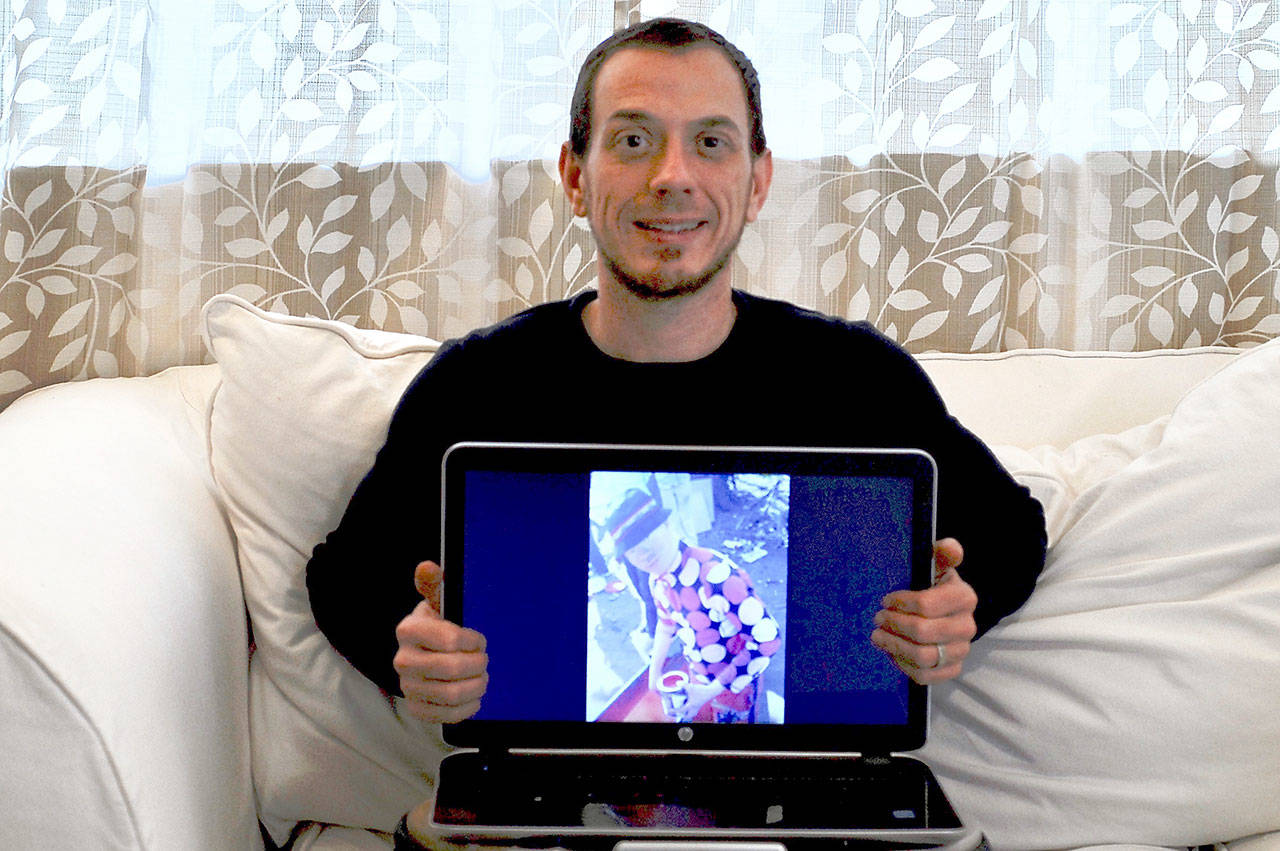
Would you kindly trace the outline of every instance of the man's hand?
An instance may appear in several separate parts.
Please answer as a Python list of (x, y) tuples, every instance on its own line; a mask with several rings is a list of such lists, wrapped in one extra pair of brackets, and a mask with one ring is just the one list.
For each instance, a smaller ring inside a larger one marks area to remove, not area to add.
[(961, 578), (956, 569), (962, 561), (963, 549), (955, 539), (947, 538), (935, 543), (935, 581), (933, 587), (920, 591), (898, 591), (887, 595), (882, 603), (883, 609), (874, 617), (877, 628), (871, 635), (872, 642), (892, 657), (901, 670), (918, 683), (930, 684), (953, 678), (959, 674), (977, 630), (974, 616), (978, 598), (971, 586)]
[(474, 630), (464, 628), (443, 619), (439, 614), (442, 571), (438, 564), (427, 561), (419, 564), (415, 571), (415, 586), (424, 599), (396, 628), (399, 645), (393, 664), (400, 677), (400, 685), (406, 699), (405, 707), (413, 716), (429, 722), (451, 723), (469, 718), (477, 712), (488, 681), (485, 637)]

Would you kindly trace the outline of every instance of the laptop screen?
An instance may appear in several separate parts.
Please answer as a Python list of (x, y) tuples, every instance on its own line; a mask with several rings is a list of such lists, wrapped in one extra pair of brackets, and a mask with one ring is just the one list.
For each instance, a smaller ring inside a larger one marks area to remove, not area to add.
[(895, 451), (460, 444), (446, 454), (444, 508), (445, 616), (486, 635), (491, 684), (474, 719), (445, 729), (451, 744), (513, 748), (715, 749), (806, 752), (884, 752), (912, 749), (924, 743), (926, 695), (868, 640), (883, 596), (894, 589), (927, 587), (932, 569), (934, 466), (923, 452)]

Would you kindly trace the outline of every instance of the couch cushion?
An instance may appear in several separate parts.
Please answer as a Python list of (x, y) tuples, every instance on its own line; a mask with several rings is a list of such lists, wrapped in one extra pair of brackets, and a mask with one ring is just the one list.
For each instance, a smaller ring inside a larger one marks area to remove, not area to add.
[(1104, 433), (1117, 433), (1148, 422), (1169, 412), (1188, 390), (1238, 357), (1242, 350), (1222, 346), (1126, 353), (1087, 351), (1071, 352), (1039, 349), (977, 354), (927, 353), (918, 358), (955, 416), (988, 444), (1030, 447), (1046, 444), (1062, 448), (1083, 437)]
[(438, 728), (397, 714), (394, 704), (336, 653), (315, 625), (305, 586), (305, 566), (314, 547), (338, 522), (355, 487), (371, 465), (401, 391), (431, 357), (438, 344), (425, 338), (354, 329), (341, 323), (268, 314), (233, 296), (218, 296), (204, 308), (206, 341), (222, 370), (223, 382), (211, 407), (210, 448), (214, 478), (223, 495), (238, 542), (242, 578), (257, 645), (250, 667), (251, 730), (254, 778), (262, 820), (279, 843), (297, 821), (309, 820), (391, 831), (402, 813), (427, 796), (442, 749)]
[(932, 735), (924, 753), (964, 816), (987, 832), (995, 848), (1058, 848), (1109, 842), (1190, 845), (1280, 829), (1280, 773), (1276, 769), (1280, 743), (1280, 665), (1276, 664), (1280, 619), (1280, 523), (1275, 512), (1280, 473), (1276, 423), (1280, 421), (1280, 340), (1240, 357), (1186, 394), (1167, 420), (1142, 435), (1150, 448), (1114, 456), (1100, 475), (1075, 469), (1070, 454), (1041, 453), (1039, 472), (1078, 490), (1061, 508), (1047, 566), (1028, 604), (977, 642), (960, 679), (934, 689)]

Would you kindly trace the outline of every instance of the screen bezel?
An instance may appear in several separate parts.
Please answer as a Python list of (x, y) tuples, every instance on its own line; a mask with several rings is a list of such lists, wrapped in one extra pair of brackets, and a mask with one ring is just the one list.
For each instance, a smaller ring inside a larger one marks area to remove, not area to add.
[[(911, 449), (822, 449), (783, 447), (712, 447), (462, 442), (451, 447), (442, 460), (441, 541), (442, 564), (447, 578), (443, 592), (443, 616), (458, 623), (463, 611), (464, 584), (459, 578), (464, 556), (460, 506), (464, 505), (466, 472), (474, 470), (525, 472), (584, 473), (599, 470), (711, 473), (749, 472), (905, 478), (912, 482), (913, 516), (929, 522), (913, 524), (911, 587), (919, 590), (932, 584), (937, 466), (927, 452)], [(470, 720), (442, 726), (444, 739), (450, 745), (473, 748), (567, 750), (585, 749), (638, 751), (693, 750), (752, 752), (893, 753), (917, 749), (925, 743), (928, 719), (928, 688), (908, 680), (906, 724), (839, 724), (731, 725), (621, 722)]]

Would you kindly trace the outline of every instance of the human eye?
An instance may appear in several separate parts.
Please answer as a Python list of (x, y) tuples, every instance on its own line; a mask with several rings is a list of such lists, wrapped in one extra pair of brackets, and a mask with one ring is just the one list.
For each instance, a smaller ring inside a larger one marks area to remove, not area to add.
[(703, 153), (711, 155), (723, 153), (730, 149), (730, 141), (723, 136), (718, 134), (709, 133), (700, 135), (697, 141), (698, 149)]
[(647, 137), (643, 132), (635, 130), (619, 131), (614, 137), (613, 146), (624, 153), (635, 153), (645, 151), (650, 143)]

